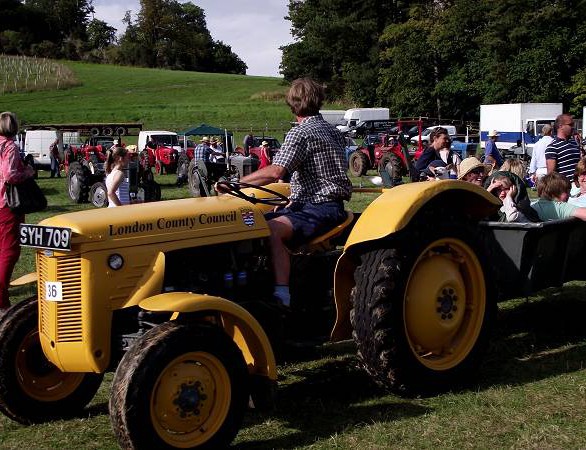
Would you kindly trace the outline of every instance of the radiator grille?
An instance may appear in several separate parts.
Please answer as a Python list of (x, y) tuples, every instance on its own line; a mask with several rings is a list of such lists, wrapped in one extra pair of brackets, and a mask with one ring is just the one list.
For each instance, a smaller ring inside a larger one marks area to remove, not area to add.
[[(39, 275), (39, 293), (41, 301), (41, 332), (48, 336), (53, 335), (57, 342), (78, 342), (82, 341), (81, 258), (77, 256), (69, 257), (47, 257), (39, 251), (37, 259), (37, 264)], [(62, 282), (63, 300), (58, 302), (49, 302), (45, 300), (45, 281), (57, 281)], [(51, 333), (53, 324), (55, 324), (55, 331)]]

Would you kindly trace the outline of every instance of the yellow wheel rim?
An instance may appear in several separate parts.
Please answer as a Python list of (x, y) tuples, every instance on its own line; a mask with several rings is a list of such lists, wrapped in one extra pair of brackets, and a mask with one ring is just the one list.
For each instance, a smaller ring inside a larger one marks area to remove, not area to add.
[(16, 360), (16, 370), (17, 380), (24, 393), (35, 400), (43, 402), (53, 402), (61, 400), (72, 394), (80, 385), (84, 378), (85, 374), (81, 373), (64, 373), (47, 360), (43, 353), (39, 339), (38, 331), (34, 330), (29, 333), (22, 342), (18, 349)]
[(207, 352), (191, 352), (180, 356), (169, 363), (157, 379), (152, 393), (150, 406), (152, 423), (157, 433), (167, 444), (180, 448), (189, 448), (203, 444), (216, 434), (224, 422), (228, 414), (231, 401), (231, 387), (229, 375), (220, 360)]
[(404, 305), (404, 321), (406, 335), (412, 352), (423, 365), (433, 370), (446, 370), (457, 366), (470, 354), (480, 334), (486, 308), (486, 289), (484, 275), (478, 259), (472, 249), (459, 239), (448, 238), (438, 240), (429, 245), (420, 255), (412, 269), (405, 292)]

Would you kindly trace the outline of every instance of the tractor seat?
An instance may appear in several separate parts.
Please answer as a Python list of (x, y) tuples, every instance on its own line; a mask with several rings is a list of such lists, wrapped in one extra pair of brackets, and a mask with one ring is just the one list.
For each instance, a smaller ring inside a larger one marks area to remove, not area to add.
[(328, 250), (332, 248), (331, 240), (341, 235), (345, 228), (353, 222), (354, 216), (351, 211), (346, 211), (347, 216), (344, 221), (326, 232), (313, 238), (310, 242), (306, 243), (295, 249), (289, 250), (293, 254), (305, 254)]

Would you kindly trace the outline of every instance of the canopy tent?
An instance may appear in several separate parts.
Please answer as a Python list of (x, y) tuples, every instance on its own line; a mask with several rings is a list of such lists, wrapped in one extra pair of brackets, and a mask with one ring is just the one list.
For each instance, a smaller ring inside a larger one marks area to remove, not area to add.
[(179, 136), (184, 136), (184, 140), (188, 136), (218, 136), (226, 140), (226, 149), (228, 153), (232, 153), (234, 150), (233, 135), (232, 133), (221, 128), (217, 128), (210, 125), (204, 124), (200, 124), (199, 126), (189, 129), (183, 131), (178, 133)]
[[(201, 124), (198, 126), (178, 133), (179, 135), (192, 136), (225, 136), (225, 129), (217, 128), (213, 126), (205, 124)], [(227, 132), (227, 136), (232, 136), (232, 132)]]

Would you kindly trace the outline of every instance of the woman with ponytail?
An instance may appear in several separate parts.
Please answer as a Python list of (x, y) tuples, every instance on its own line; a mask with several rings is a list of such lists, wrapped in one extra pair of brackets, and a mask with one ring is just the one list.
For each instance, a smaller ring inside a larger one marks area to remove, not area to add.
[(113, 146), (107, 153), (107, 158), (105, 170), (107, 175), (105, 181), (108, 198), (108, 207), (115, 207), (130, 204), (129, 186), (128, 173), (126, 169), (128, 160), (128, 154), (127, 149), (121, 146)]

